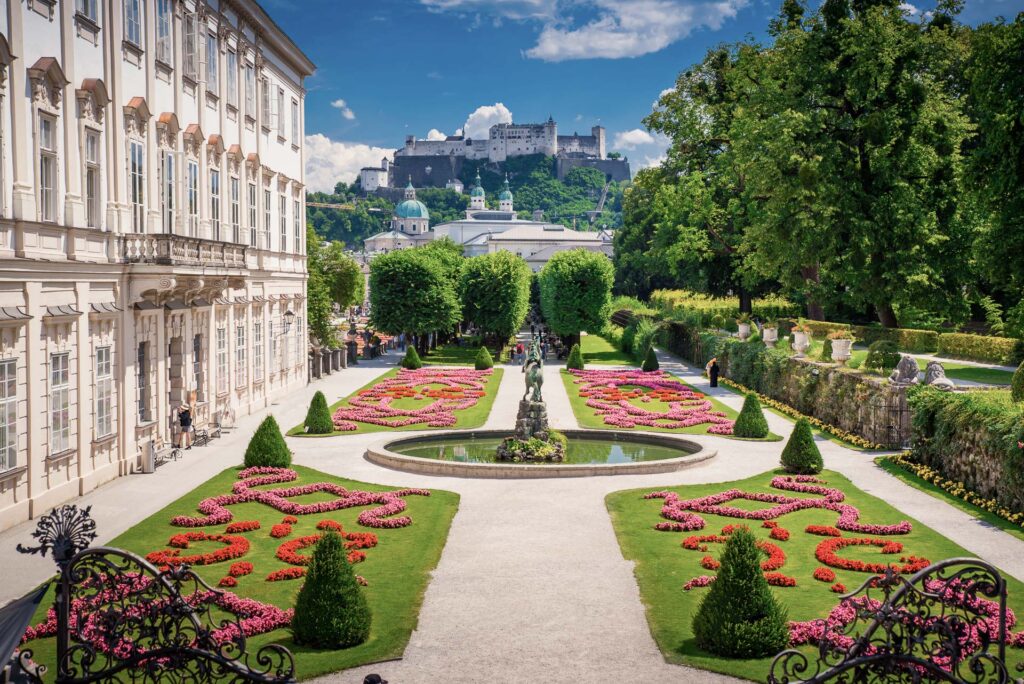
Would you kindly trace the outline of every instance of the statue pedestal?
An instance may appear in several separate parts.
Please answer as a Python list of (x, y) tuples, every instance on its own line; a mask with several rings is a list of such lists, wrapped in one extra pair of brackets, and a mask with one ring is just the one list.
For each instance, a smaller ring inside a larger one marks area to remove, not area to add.
[(499, 461), (526, 462), (535, 461), (560, 462), (564, 459), (565, 449), (565, 438), (558, 433), (553, 440), (549, 427), (546, 406), (543, 401), (534, 401), (527, 399), (520, 402), (514, 436), (508, 437), (499, 445), (496, 455)]
[(515, 431), (515, 438), (525, 440), (535, 437), (546, 440), (548, 436), (548, 420), (546, 406), (543, 401), (522, 400), (519, 405)]

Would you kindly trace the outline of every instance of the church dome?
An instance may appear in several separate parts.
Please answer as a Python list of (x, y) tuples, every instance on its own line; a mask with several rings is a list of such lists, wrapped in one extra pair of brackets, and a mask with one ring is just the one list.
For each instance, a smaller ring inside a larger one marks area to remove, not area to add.
[(396, 216), (400, 218), (408, 218), (406, 219), (416, 218), (429, 219), (429, 212), (425, 204), (418, 200), (414, 199), (408, 199), (399, 204), (396, 208)]
[(499, 196), (499, 201), (513, 201), (513, 196), (510, 190), (509, 184), (507, 176), (504, 183), (504, 187)]
[(479, 185), (476, 185), (471, 192), (471, 197), (484, 197), (485, 193), (484, 189)]

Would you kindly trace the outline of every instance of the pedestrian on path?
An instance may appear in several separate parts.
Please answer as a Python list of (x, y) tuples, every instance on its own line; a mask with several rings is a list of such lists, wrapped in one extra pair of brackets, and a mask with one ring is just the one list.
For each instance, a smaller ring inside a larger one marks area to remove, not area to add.
[(708, 364), (706, 369), (710, 380), (710, 387), (714, 388), (718, 386), (718, 380), (720, 369), (716, 358), (712, 358)]

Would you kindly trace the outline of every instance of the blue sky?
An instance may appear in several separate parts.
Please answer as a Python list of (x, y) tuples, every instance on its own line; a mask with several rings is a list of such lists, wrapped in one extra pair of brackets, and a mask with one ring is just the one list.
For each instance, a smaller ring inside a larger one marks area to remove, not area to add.
[[(709, 47), (746, 38), (764, 39), (769, 19), (776, 14), (779, 0), (262, 0), (265, 8), (317, 65), (317, 73), (306, 82), (307, 185), (313, 190), (332, 188), (336, 179), (350, 181), (361, 166), (378, 163), (381, 157), (401, 145), (406, 135), (451, 134), (464, 127), (481, 132), (497, 121), (540, 122), (552, 114), (563, 134), (601, 124), (607, 129), (610, 148), (625, 153), (635, 168), (657, 162), (666, 144), (642, 130), (641, 122), (662, 90), (672, 85), (678, 72), (701, 59)], [(968, 0), (960, 19), (971, 24), (1024, 11), (1024, 0)], [(911, 10), (926, 10), (934, 0)]]

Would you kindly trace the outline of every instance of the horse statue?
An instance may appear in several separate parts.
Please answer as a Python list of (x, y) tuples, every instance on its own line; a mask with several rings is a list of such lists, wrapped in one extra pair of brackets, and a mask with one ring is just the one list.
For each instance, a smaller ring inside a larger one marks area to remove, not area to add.
[[(526, 362), (524, 368), (526, 383), (526, 389), (523, 396), (524, 402), (529, 395), (531, 401), (540, 402), (542, 401), (541, 389), (543, 384), (543, 359), (540, 350), (540, 346), (537, 340), (531, 342)], [(532, 389), (532, 397), (530, 394)]]

